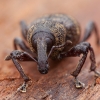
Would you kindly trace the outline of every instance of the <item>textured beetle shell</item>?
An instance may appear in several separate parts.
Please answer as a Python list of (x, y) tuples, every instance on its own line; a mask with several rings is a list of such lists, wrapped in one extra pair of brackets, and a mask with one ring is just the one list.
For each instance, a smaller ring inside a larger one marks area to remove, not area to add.
[(72, 45), (70, 46), (68, 46), (64, 48), (62, 47), (63, 48), (58, 48), (52, 53), (51, 57), (54, 59), (56, 59), (58, 57), (59, 53), (61, 53), (64, 49), (68, 50), (72, 47), (78, 43), (80, 36), (80, 28), (78, 24), (74, 19), (63, 14), (53, 14), (55, 15), (51, 15), (40, 18), (34, 21), (31, 25), (27, 34), (27, 40), (30, 46), (31, 51), (33, 52), (35, 51), (33, 47), (32, 48), (32, 43), (31, 39), (33, 35), (40, 32), (40, 31), (45, 32), (48, 34), (48, 33), (52, 33), (50, 34), (54, 35), (55, 39), (55, 45), (60, 45), (65, 43), (67, 41), (65, 40), (70, 40), (72, 41)]

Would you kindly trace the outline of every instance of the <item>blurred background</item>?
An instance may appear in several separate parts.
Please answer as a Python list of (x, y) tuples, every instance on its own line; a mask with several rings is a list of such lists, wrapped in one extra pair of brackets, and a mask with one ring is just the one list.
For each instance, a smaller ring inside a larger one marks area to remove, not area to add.
[[(45, 15), (55, 13), (64, 13), (72, 16), (76, 18), (76, 20), (80, 23), (82, 31), (82, 35), (81, 38), (82, 38), (86, 24), (91, 20), (95, 21), (98, 27), (99, 33), (100, 31), (100, 0), (0, 0), (0, 79), (2, 80), (5, 78), (11, 77), (15, 78), (17, 77), (18, 79), (20, 75), (19, 74), (14, 66), (11, 61), (7, 62), (4, 61), (5, 56), (10, 53), (13, 49), (13, 39), (16, 37), (21, 37), (21, 34), (19, 22), (22, 20), (25, 20), (28, 25), (37, 18), (42, 16)], [(99, 57), (98, 53), (100, 49), (97, 48), (97, 46), (95, 46), (95, 39), (94, 34), (89, 41), (92, 45), (96, 53), (97, 61), (99, 61)], [(3, 86), (1, 84), (0, 86), (1, 92), (1, 96), (3, 97), (6, 93), (2, 90), (6, 85), (6, 81)], [(62, 67), (65, 71), (66, 69), (65, 65), (66, 61), (65, 59), (62, 63), (63, 67)], [(35, 75), (39, 75), (40, 78), (40, 74), (37, 71), (35, 66), (35, 74)], [(26, 73), (31, 76), (27, 71)], [(32, 74), (32, 78), (34, 75), (34, 74)], [(36, 66), (36, 64), (33, 65)], [(17, 85), (16, 89), (18, 87)], [(58, 72), (60, 72), (59, 70)], [(59, 69), (59, 66), (58, 67)]]
[(79, 22), (82, 27), (82, 32), (89, 20), (94, 20), (97, 24), (99, 29), (100, 24), (99, 21), (100, 17), (99, 13), (100, 11), (100, 7), (99, 5), (100, 1), (98, 0), (79, 0), (74, 1), (72, 0), (33, 0), (35, 1), (31, 0), (9, 0), (11, 1), (5, 0), (1, 0), (0, 3), (0, 44), (2, 52), (6, 49), (11, 50), (12, 44), (11, 46), (13, 38), (19, 36), (20, 34), (20, 28), (19, 23), (21, 20), (25, 20), (28, 24), (35, 19), (44, 15), (54, 13), (64, 13), (72, 16), (76, 18)]

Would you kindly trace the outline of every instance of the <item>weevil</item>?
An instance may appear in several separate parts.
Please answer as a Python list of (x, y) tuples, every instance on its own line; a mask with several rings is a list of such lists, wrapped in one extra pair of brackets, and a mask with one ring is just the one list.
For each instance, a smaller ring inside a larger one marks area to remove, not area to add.
[[(75, 84), (77, 88), (81, 88), (84, 87), (84, 84), (77, 79), (77, 77), (79, 74), (82, 68), (87, 57), (88, 52), (90, 51), (90, 58), (91, 62), (90, 71), (94, 71), (95, 74), (99, 74), (97, 75), (100, 76), (100, 74), (97, 70), (96, 72), (96, 63), (94, 51), (90, 43), (86, 42), (85, 41), (90, 37), (93, 32), (92, 32), (93, 30), (96, 35), (96, 42), (98, 46), (100, 44), (98, 31), (97, 28), (96, 24), (92, 21), (89, 22), (86, 28), (83, 39), (80, 41), (81, 30), (80, 27), (79, 23), (73, 18), (67, 15), (63, 14), (52, 14), (39, 18), (32, 22), (30, 26), (27, 26), (25, 22), (23, 21), (20, 22), (22, 33), (22, 34), (24, 38), (28, 43), (29, 47), (27, 46), (23, 40), (19, 38), (15, 38), (13, 44), (14, 42), (14, 46), (15, 50), (10, 53), (6, 58), (5, 60), (10, 60), (11, 58), (15, 66), (24, 80), (24, 81), (23, 85), (19, 88), (20, 91), (25, 92), (26, 90), (26, 85), (29, 80), (30, 80), (29, 78), (24, 72), (21, 66), (18, 61), (33, 61), (37, 63), (37, 67), (40, 73), (43, 74), (47, 74), (50, 66), (49, 67), (48, 59), (50, 58), (56, 60), (61, 60), (62, 58), (69, 57), (76, 57), (81, 55), (82, 53), (82, 58), (80, 59), (75, 71), (71, 74), (75, 79)], [(18, 49), (17, 46), (18, 46), (23, 50), (16, 50)], [(34, 56), (33, 53), (36, 53), (37, 55), (38, 56)]]

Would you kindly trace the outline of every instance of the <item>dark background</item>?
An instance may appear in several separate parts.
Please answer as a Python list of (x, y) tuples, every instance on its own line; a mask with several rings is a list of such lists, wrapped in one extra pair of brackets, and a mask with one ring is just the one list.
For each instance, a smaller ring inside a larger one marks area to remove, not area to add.
[[(21, 63), (24, 67), (22, 68), (24, 69), (26, 74), (32, 79), (32, 84), (31, 82), (29, 86), (26, 93), (19, 93), (15, 95), (14, 96), (15, 92), (20, 85), (23, 81), (14, 65), (13, 66), (12, 60), (8, 62), (4, 61), (5, 56), (10, 53), (13, 49), (13, 39), (16, 37), (21, 37), (21, 34), (19, 22), (24, 19), (28, 24), (37, 18), (42, 16), (45, 15), (53, 13), (64, 13), (72, 16), (76, 18), (80, 24), (81, 25), (82, 33), (81, 38), (82, 38), (86, 24), (91, 20), (95, 21), (98, 27), (99, 32), (100, 30), (100, 0), (1, 0), (0, 3), (0, 100), (8, 100), (10, 97), (10, 100), (54, 100), (100, 100), (100, 91), (99, 93), (100, 86), (96, 84), (95, 88), (90, 86), (93, 85), (94, 81), (93, 73), (89, 73), (90, 60), (88, 58), (81, 73), (79, 76), (79, 79), (86, 84), (86, 89), (81, 89), (79, 90), (74, 87), (73, 78), (70, 74), (75, 68), (78, 62), (79, 58), (66, 58), (59, 62), (56, 62), (50, 61), (50, 65), (51, 67), (49, 73), (46, 75), (42, 75), (38, 72), (36, 66), (38, 66), (34, 63), (29, 62)], [(91, 44), (94, 49), (96, 57), (98, 68), (96, 69), (100, 70), (99, 61), (100, 63), (100, 47), (97, 47), (95, 41), (95, 35), (91, 35), (93, 36), (87, 41), (91, 43)], [(97, 81), (97, 83), (99, 83), (99, 77)]]

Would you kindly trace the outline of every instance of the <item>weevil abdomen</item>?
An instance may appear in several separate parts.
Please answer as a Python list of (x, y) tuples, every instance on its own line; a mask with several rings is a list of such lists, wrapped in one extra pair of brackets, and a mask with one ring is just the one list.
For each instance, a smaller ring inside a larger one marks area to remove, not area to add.
[(54, 46), (55, 45), (61, 45), (65, 43), (67, 41), (65, 40), (70, 40), (72, 43), (72, 45), (65, 47), (54, 49), (56, 50), (52, 53), (51, 58), (56, 59), (59, 55), (62, 51), (63, 52), (64, 49), (68, 50), (72, 47), (78, 43), (80, 36), (80, 28), (78, 24), (74, 19), (63, 14), (53, 14), (55, 15), (51, 15), (40, 18), (34, 21), (31, 25), (27, 34), (27, 40), (30, 46), (31, 51), (33, 51), (34, 53), (35, 49), (32, 45), (32, 38), (35, 34), (43, 32), (48, 34), (46, 35), (52, 34), (54, 36), (55, 40)]

